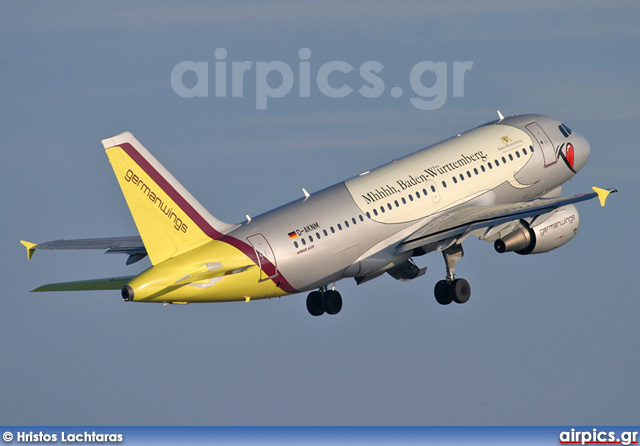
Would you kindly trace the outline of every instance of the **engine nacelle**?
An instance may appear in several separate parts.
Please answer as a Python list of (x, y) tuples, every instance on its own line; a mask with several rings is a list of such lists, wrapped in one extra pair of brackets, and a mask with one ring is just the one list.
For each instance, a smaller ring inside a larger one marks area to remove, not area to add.
[(520, 227), (501, 239), (497, 240), (494, 244), (496, 251), (500, 253), (512, 251), (522, 255), (548, 252), (565, 244), (575, 236), (579, 228), (579, 214), (577, 208), (573, 205), (568, 205), (534, 218), (532, 225), (522, 220)]

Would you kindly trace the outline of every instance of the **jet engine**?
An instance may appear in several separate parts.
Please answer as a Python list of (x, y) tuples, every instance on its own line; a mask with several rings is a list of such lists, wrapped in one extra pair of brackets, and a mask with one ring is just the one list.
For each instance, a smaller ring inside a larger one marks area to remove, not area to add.
[(534, 254), (548, 252), (565, 244), (575, 236), (579, 228), (579, 214), (577, 208), (573, 205), (568, 205), (537, 217), (530, 223), (522, 219), (518, 228), (504, 237), (495, 241), (494, 246), (497, 252), (502, 253), (512, 251), (522, 255)]

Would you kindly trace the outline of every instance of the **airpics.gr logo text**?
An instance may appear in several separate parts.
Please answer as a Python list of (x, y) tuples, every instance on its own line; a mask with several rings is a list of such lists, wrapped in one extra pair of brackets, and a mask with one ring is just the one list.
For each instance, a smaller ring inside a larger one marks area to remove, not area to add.
[(157, 205), (158, 209), (174, 222), (173, 226), (175, 230), (186, 233), (189, 227), (173, 212), (173, 208), (168, 206), (161, 198), (130, 169), (124, 175), (124, 180), (136, 186), (142, 193), (147, 196), (152, 203)]
[[(355, 67), (346, 61), (336, 60), (312, 64), (310, 48), (299, 48), (297, 63), (293, 66), (283, 61), (227, 61), (228, 51), (224, 48), (217, 48), (213, 53), (216, 60), (211, 74), (208, 61), (183, 61), (176, 64), (171, 72), (170, 80), (173, 91), (182, 98), (209, 97), (209, 77), (213, 77), (214, 97), (219, 98), (243, 98), (247, 89), (252, 95), (255, 84), (255, 105), (257, 110), (267, 110), (269, 100), (282, 98), (292, 93), (307, 99), (317, 92), (328, 98), (344, 98), (356, 92), (364, 98), (380, 98), (387, 92), (392, 98), (399, 99), (406, 95), (401, 86), (387, 87), (382, 74), (385, 67), (381, 62), (368, 60)], [(451, 95), (455, 98), (464, 96), (465, 73), (473, 68), (473, 61), (444, 62), (419, 61), (410, 68), (408, 79), (411, 91), (409, 101), (418, 110), (437, 110), (445, 104), (449, 91), (448, 83), (451, 78)], [(185, 75), (196, 81), (185, 82)]]

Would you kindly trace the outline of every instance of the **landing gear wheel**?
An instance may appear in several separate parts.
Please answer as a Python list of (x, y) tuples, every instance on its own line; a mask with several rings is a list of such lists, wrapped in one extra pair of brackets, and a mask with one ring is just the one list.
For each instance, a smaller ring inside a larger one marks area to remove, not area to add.
[(445, 280), (441, 280), (436, 283), (434, 290), (434, 294), (437, 302), (442, 305), (449, 305), (453, 300), (451, 283)]
[(464, 279), (460, 278), (453, 281), (451, 285), (451, 294), (454, 302), (461, 304), (465, 303), (469, 300), (471, 293), (471, 289), (469, 283)]
[(324, 310), (327, 314), (334, 315), (340, 312), (343, 303), (340, 293), (334, 290), (329, 290), (324, 293), (323, 304)]
[(314, 291), (309, 294), (307, 298), (306, 303), (307, 309), (310, 314), (314, 316), (320, 316), (324, 314), (325, 310), (323, 306), (323, 294), (319, 291)]
[(455, 302), (460, 304), (465, 303), (469, 300), (471, 293), (471, 289), (469, 283), (464, 279), (460, 278), (455, 280), (451, 283), (451, 293), (452, 297)]

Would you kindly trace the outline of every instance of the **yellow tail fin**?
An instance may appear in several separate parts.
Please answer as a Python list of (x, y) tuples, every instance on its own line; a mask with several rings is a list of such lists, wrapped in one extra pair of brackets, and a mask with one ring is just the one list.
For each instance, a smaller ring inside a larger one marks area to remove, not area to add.
[(125, 132), (102, 141), (102, 142), (136, 225), (151, 261), (154, 265), (174, 256), (190, 250), (220, 236), (235, 227), (216, 219), (153, 157), (131, 133)]

